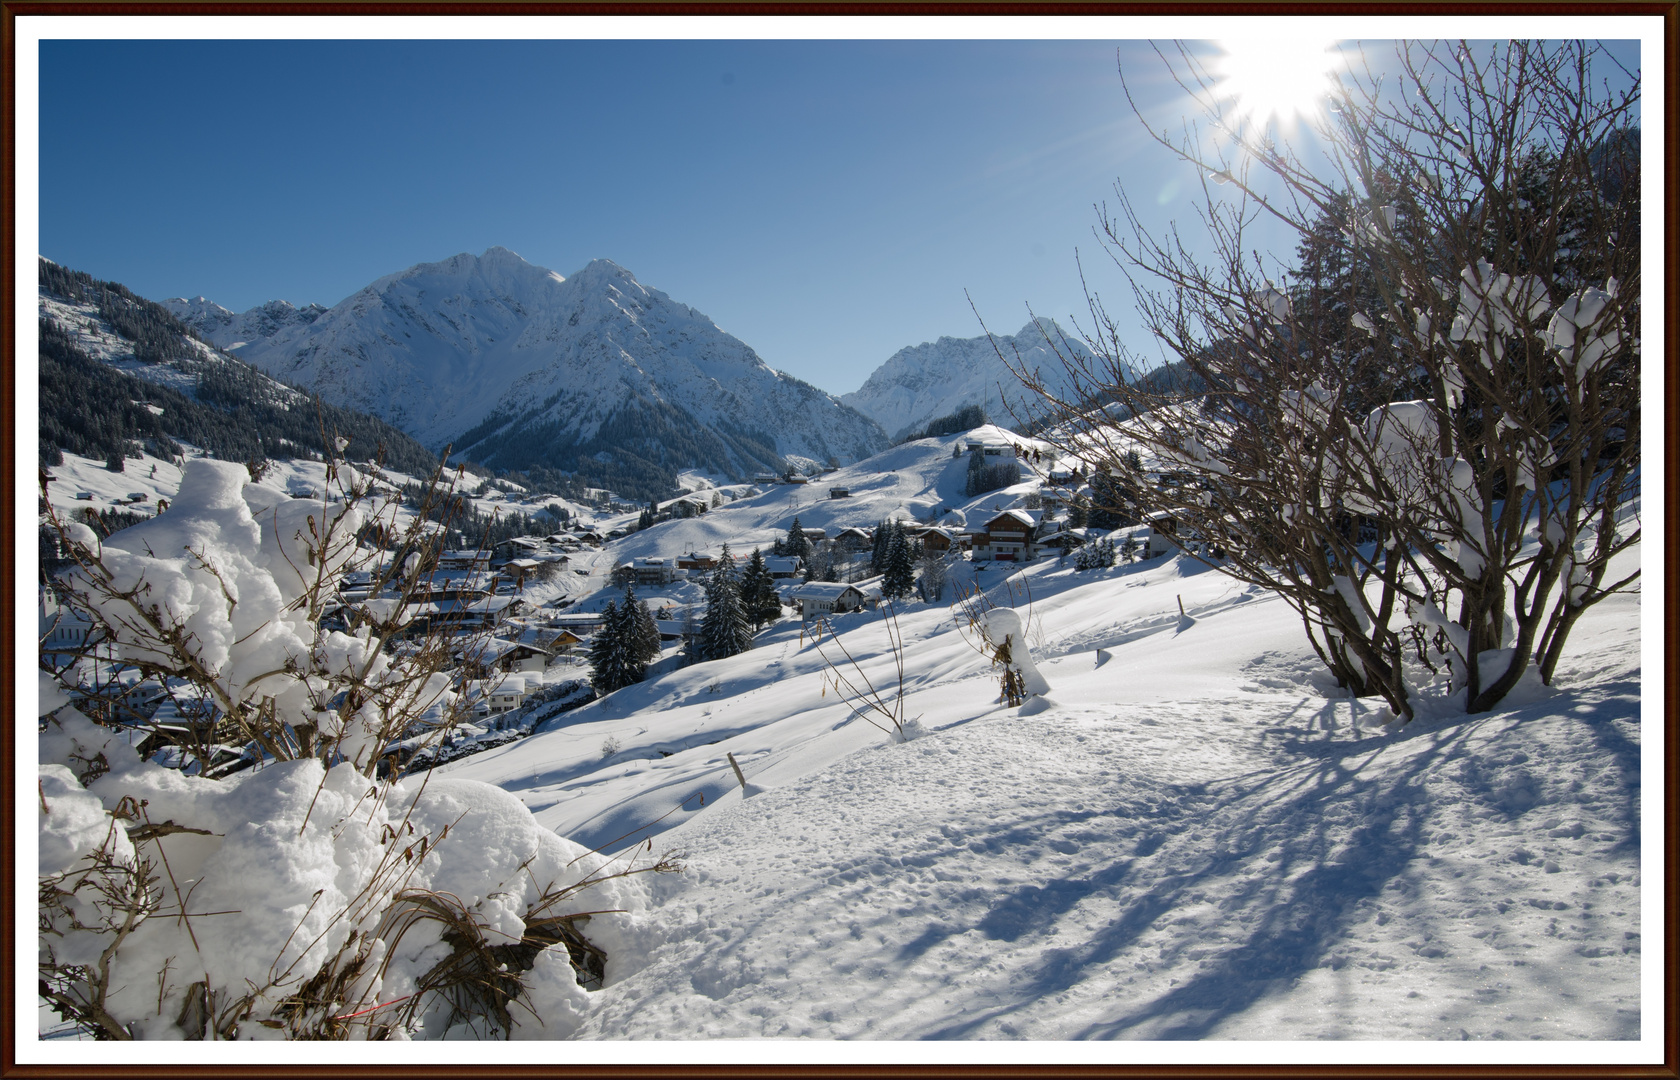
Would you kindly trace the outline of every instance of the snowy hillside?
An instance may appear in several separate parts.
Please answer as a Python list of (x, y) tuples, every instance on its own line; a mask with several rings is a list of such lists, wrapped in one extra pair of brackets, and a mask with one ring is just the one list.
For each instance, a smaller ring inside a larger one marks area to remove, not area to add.
[(947, 337), (900, 350), (879, 367), (857, 392), (842, 395), (840, 400), (877, 421), (894, 438), (969, 404), (982, 404), (996, 423), (1011, 424), (1014, 417), (1026, 418), (1031, 401), (998, 353), (1012, 363), (1036, 372), (1058, 393), (1069, 388), (1057, 353), (1089, 362), (1090, 352), (1074, 335), (1064, 336), (1055, 322), (1027, 322), (1015, 336), (990, 339), (985, 336), (963, 339)]
[[(1082, 574), (1044, 562), (987, 591), (1002, 604), (1030, 593), (1033, 650), (1053, 690), (1020, 710), (999, 706), (996, 677), (941, 606), (912, 605), (899, 616), (906, 645), (906, 712), (932, 734), (897, 745), (836, 696), (827, 663), (850, 651), (877, 685), (892, 686), (879, 616), (843, 616), (825, 642), (786, 623), (765, 633), (750, 653), (669, 673), (568, 715), (564, 725), (449, 767), (449, 775), (487, 780), (517, 794), (545, 825), (582, 844), (621, 847), (643, 838), (685, 855), (690, 870), (659, 893), (650, 958), (594, 996), (582, 1034), (602, 1038), (1371, 1039), (1633, 1039), (1656, 1032), (1654, 1002), (1641, 996), (1643, 940), (1660, 950), (1660, 920), (1645, 918), (1640, 832), (1641, 692), (1639, 596), (1620, 597), (1593, 610), (1555, 690), (1534, 687), (1493, 714), (1422, 719), (1395, 731), (1327, 685), (1291, 611), (1186, 559), (1167, 558)], [(724, 754), (733, 753), (750, 783), (744, 798)]]
[[(687, 870), (658, 878), (608, 939), (604, 987), (557, 1004), (538, 997), (546, 1029), (643, 1045), (579, 1050), (575, 1061), (658, 1059), (669, 1039), (986, 1040), (983, 1052), (947, 1045), (939, 1060), (1112, 1062), (1096, 1040), (1213, 1040), (1212, 1060), (1246, 1061), (1287, 1039), (1314, 1041), (1328, 1060), (1489, 1061), (1461, 1043), (1498, 1040), (1497, 1061), (1643, 1060), (1662, 1031), (1660, 996), (1642, 954), (1665, 955), (1660, 874), (1648, 879), (1662, 838), (1643, 826), (1642, 594), (1619, 594), (1587, 611), (1550, 689), (1530, 680), (1493, 712), (1468, 717), (1427, 683), (1419, 719), (1403, 727), (1331, 686), (1292, 610), (1184, 555), (1085, 571), (1044, 560), (1015, 571), (958, 566), (954, 581), (1025, 617), (1025, 640), (1050, 689), (1019, 708), (1000, 704), (998, 677), (960, 613), (940, 603), (899, 606), (906, 740), (881, 730), (836, 683), (836, 672), (900, 692), (884, 618), (864, 612), (809, 625), (784, 617), (737, 657), (685, 666), (669, 655), (646, 680), (544, 723), (534, 735), (440, 767), (437, 780), (483, 780), (518, 797), (542, 827), (586, 848), (679, 855)], [(939, 512), (969, 518), (1028, 499), (1036, 483), (964, 499), (962, 443), (1004, 439), (996, 428), (902, 445), (805, 487), (781, 486), (617, 540), (598, 552), (590, 582), (630, 555), (768, 543), (792, 521), (823, 528)], [(316, 480), (304, 462), (266, 481), (288, 489)], [(1186, 1059), (1177, 1044), (1128, 1052), (1138, 1061)], [(824, 1045), (823, 1060), (864, 1060), (875, 1052)], [(74, 484), (93, 484), (98, 463), (74, 461)], [(1640, 560), (1637, 547), (1619, 557), (1618, 576)], [(692, 582), (665, 591), (696, 599)]]
[[(784, 456), (852, 461), (880, 449), (886, 442), (876, 424), (813, 387), (772, 370), (749, 348), (696, 311), (637, 281), (630, 272), (607, 260), (597, 260), (567, 280), (498, 246), (477, 257), (465, 254), (384, 277), (314, 319), (275, 320), (273, 332), (250, 340), (237, 351), (242, 358), (331, 400), (380, 415), (436, 449), (453, 442), (456, 452), (504, 469), (540, 464), (572, 471), (593, 461), (672, 473), (691, 466), (743, 478), (780, 467)], [(239, 317), (236, 325), (258, 322), (256, 310)]]
[[(872, 527), (881, 520), (923, 521), (938, 517), (962, 524), (973, 509), (1009, 508), (1038, 486), (1034, 482), (972, 498), (963, 495), (967, 458), (953, 457), (952, 450), (969, 439), (1009, 440), (1030, 447), (1040, 444), (989, 425), (972, 432), (904, 444), (800, 485), (766, 485), (758, 495), (745, 497), (699, 517), (669, 521), (619, 540), (610, 547), (620, 561), (638, 557), (682, 554), (687, 551), (717, 552), (724, 542), (743, 555), (755, 546), (767, 548), (774, 539), (785, 536), (795, 516), (804, 528), (824, 528), (830, 535), (849, 526)], [(835, 487), (849, 491), (847, 498), (829, 497)]]
[[(1661, 1030), (1641, 959), (1647, 940), (1660, 956), (1663, 929), (1643, 876), (1641, 599), (1637, 590), (1590, 609), (1551, 689), (1530, 680), (1493, 713), (1465, 717), (1431, 687), (1420, 718), (1403, 727), (1331, 686), (1294, 613), (1275, 597), (1228, 579), (1190, 557), (1170, 557), (1084, 572), (1045, 560), (1017, 572), (982, 570), (977, 583), (992, 602), (1027, 614), (1027, 638), (1051, 692), (1016, 709), (1000, 705), (997, 675), (949, 607), (911, 602), (897, 613), (905, 646), (904, 713), (928, 734), (898, 743), (837, 692), (834, 668), (896, 690), (883, 618), (869, 612), (833, 618), (822, 635), (789, 617), (763, 632), (751, 652), (656, 675), (552, 722), (530, 738), (448, 765), (447, 775), (488, 781), (516, 794), (546, 827), (588, 847), (681, 852), (689, 871), (659, 885), (643, 943), (591, 1000), (579, 1034), (596, 1038), (1463, 1040), (1640, 1040)], [(776, 490), (610, 544), (617, 557), (729, 542), (736, 551), (772, 538), (793, 516), (818, 527), (961, 504), (957, 438), (908, 444), (825, 480), (851, 485), (853, 501)], [(966, 501), (971, 513), (1025, 493), (1030, 486)], [(1335, 1059), (1370, 1059), (1358, 1048), (1330, 1051)], [(749, 785), (742, 790), (725, 754), (733, 754)], [(1638, 1046), (1617, 1041), (1592, 1060)]]
[[(190, 396), (196, 393), (200, 373), (207, 367), (226, 366), (233, 362), (214, 348), (183, 334), (179, 339), (173, 363), (143, 360), (137, 355), (135, 342), (123, 336), (100, 312), (99, 304), (89, 299), (63, 296), (42, 288), (38, 294), (38, 317), (51, 323), (68, 335), (74, 346), (91, 358), (148, 382), (173, 389)], [(263, 378), (259, 383), (264, 400), (287, 405), (298, 405), (308, 400), (305, 395), (271, 379)]]

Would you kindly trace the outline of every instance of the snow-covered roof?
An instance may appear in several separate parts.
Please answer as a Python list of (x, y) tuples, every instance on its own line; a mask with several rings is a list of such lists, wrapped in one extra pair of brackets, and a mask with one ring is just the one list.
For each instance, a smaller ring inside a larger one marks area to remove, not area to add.
[(391, 621), (401, 607), (401, 615), (410, 618), (437, 613), (439, 609), (436, 604), (423, 601), (404, 604), (399, 598), (367, 598), (357, 605), (376, 621), (382, 623)]
[(460, 651), (457, 655), (468, 653), (487, 661), (497, 660), (511, 652), (521, 649), (544, 655), (552, 655), (551, 651), (542, 648), (530, 642), (516, 641), (498, 637), (492, 637), (480, 643), (475, 643), (472, 648)]
[(1036, 527), (1043, 515), (1039, 512), (1012, 508), (993, 515), (986, 523), (987, 528), (1005, 518), (1012, 518), (1028, 528)]
[(509, 673), (496, 678), (481, 680), (469, 680), (464, 683), (464, 690), (468, 697), (500, 693), (518, 693), (522, 694), (526, 691), (528, 683), (525, 675)]
[(516, 602), (516, 598), (507, 596), (491, 596), (470, 601), (457, 603), (456, 609), (464, 611), (490, 613), (502, 611)]
[(796, 600), (836, 600), (849, 591), (856, 592), (862, 595), (867, 595), (864, 591), (851, 583), (821, 582), (807, 582), (793, 588), (791, 595)]

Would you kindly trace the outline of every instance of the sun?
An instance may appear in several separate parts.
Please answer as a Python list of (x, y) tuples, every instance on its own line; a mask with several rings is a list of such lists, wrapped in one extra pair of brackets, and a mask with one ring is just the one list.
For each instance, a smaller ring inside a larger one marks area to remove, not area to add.
[(1263, 36), (1219, 41), (1222, 55), (1213, 62), (1212, 70), (1216, 77), (1215, 92), (1221, 99), (1231, 100), (1240, 115), (1262, 127), (1274, 119), (1284, 125), (1315, 114), (1321, 109), (1331, 85), (1330, 76), (1344, 63), (1333, 39)]

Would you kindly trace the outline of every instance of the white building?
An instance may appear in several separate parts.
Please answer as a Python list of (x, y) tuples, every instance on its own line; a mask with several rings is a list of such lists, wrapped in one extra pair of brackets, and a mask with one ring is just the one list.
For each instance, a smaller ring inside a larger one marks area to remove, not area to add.
[(848, 583), (807, 582), (792, 590), (791, 597), (798, 609), (802, 619), (831, 614), (851, 612), (874, 606), (879, 602), (878, 591), (872, 600), (868, 592), (856, 585)]

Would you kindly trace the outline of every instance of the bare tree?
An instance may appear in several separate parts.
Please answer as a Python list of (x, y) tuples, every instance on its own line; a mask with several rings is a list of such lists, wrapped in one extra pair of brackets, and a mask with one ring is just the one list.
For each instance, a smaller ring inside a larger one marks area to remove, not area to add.
[[(1147, 332), (1176, 360), (1174, 371), (1146, 372), (1098, 295), (1090, 295), (1092, 363), (1063, 352), (1075, 389), (1059, 394), (1020, 364), (1016, 373), (1041, 396), (1047, 437), (1111, 475), (1133, 511), (1173, 526), (1180, 545), (1200, 540), (1228, 574), (1275, 590), (1301, 615), (1314, 650), (1355, 695), (1380, 695), (1399, 717), (1412, 718), (1414, 684), (1440, 664), (1471, 712), (1497, 705), (1532, 662), (1549, 683), (1572, 626), (1589, 606), (1638, 580), (1638, 568), (1612, 579), (1611, 558), (1639, 541), (1639, 72), (1616, 72), (1627, 88), (1613, 91), (1593, 70), (1613, 62), (1589, 43), (1434, 43), (1401, 43), (1383, 73), (1360, 54), (1340, 77), (1309, 152), (1241, 119), (1194, 52), (1181, 46), (1156, 52), (1203, 119), (1174, 137), (1151, 134), (1202, 175), (1201, 240), (1150, 235), (1124, 189), (1117, 186), (1118, 213), (1102, 212), (1099, 236), (1128, 281)], [(1283, 224), (1300, 241), (1293, 266), (1252, 252), (1251, 229), (1262, 216)]]

